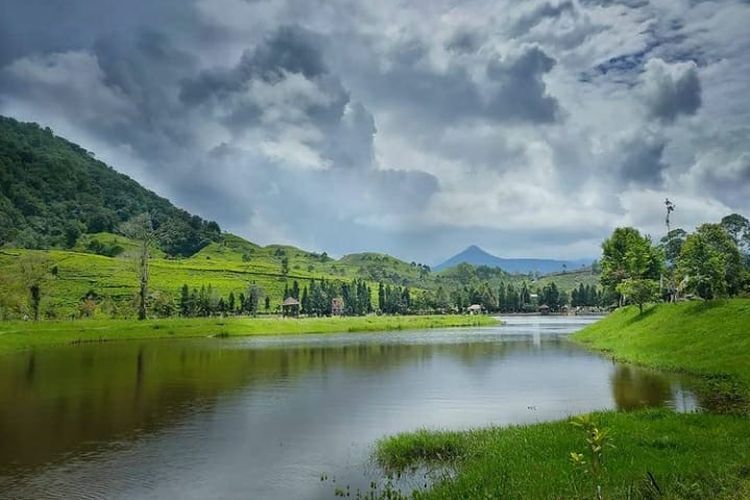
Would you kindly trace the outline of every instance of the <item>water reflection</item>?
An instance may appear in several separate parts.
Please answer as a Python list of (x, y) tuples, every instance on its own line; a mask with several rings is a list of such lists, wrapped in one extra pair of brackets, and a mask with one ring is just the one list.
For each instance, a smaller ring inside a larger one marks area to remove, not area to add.
[(696, 406), (682, 379), (617, 364), (583, 350), (566, 340), (564, 335), (580, 327), (586, 320), (554, 318), (513, 318), (506, 327), (465, 330), (223, 340), (218, 339), (89, 345), (0, 357), (0, 497), (25, 498), (99, 496), (114, 498), (169, 497), (192, 498), (328, 498), (331, 492), (319, 479), (322, 472), (359, 481), (372, 442), (383, 435), (425, 427), (465, 428), (471, 426), (533, 422), (603, 408), (629, 409), (666, 405), (689, 411)]

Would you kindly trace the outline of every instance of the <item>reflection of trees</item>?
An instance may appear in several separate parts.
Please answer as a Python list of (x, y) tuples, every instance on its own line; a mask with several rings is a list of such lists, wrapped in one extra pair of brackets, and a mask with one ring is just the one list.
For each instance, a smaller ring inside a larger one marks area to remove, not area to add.
[(469, 365), (483, 359), (501, 357), (512, 351), (533, 349), (529, 342), (444, 344), (364, 343), (345, 345), (284, 345), (244, 349), (222, 341), (206, 341), (156, 342), (128, 342), (99, 346), (83, 346), (27, 353), (5, 357), (0, 365), (0, 473), (13, 462), (23, 467), (45, 463), (65, 452), (78, 449), (85, 443), (93, 443), (131, 436), (136, 432), (152, 432), (172, 423), (195, 408), (213, 404), (220, 394), (273, 381), (294, 379), (305, 374), (344, 368), (351, 372), (361, 371), (380, 372), (391, 370), (405, 364), (439, 355), (452, 356)]
[(662, 374), (646, 371), (625, 365), (617, 365), (611, 379), (613, 395), (617, 408), (623, 410), (630, 410), (648, 407), (663, 406), (671, 397), (671, 388), (670, 381)]

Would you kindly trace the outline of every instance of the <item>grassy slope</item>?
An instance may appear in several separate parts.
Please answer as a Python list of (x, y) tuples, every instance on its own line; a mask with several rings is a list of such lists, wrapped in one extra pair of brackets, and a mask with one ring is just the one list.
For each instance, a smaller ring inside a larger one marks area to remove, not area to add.
[(98, 320), (52, 321), (36, 323), (15, 321), (0, 323), (0, 353), (64, 344), (137, 339), (203, 337), (218, 335), (225, 336), (271, 335), (400, 330), (449, 327), (481, 326), (494, 324), (498, 321), (488, 316), (369, 316), (361, 317), (308, 318), (303, 319), (265, 318), (184, 318), (140, 321), (130, 320)]
[[(164, 253), (156, 250), (151, 265), (151, 289), (176, 299), (182, 285), (186, 284), (192, 288), (211, 285), (216, 293), (225, 297), (231, 292), (245, 292), (252, 282), (259, 284), (270, 297), (273, 310), (282, 301), (284, 288), (297, 280), (302, 288), (314, 279), (322, 279), (350, 281), (356, 278), (368, 280), (373, 291), (373, 300), (377, 300), (377, 282), (411, 286), (415, 295), (426, 289), (433, 289), (440, 285), (450, 288), (459, 285), (449, 269), (440, 273), (426, 273), (417, 266), (383, 254), (368, 253), (347, 255), (338, 260), (330, 259), (292, 247), (273, 245), (261, 247), (236, 236), (224, 234), (222, 242), (210, 244), (189, 258), (173, 259), (165, 258)], [(58, 267), (58, 276), (47, 284), (45, 303), (57, 311), (59, 319), (75, 315), (81, 299), (91, 290), (103, 297), (109, 297), (122, 306), (131, 307), (137, 286), (133, 262), (129, 256), (137, 245), (125, 237), (106, 233), (99, 233), (94, 235), (83, 235), (73, 251), (57, 250), (38, 251), (7, 248), (0, 250), (0, 277), (13, 275), (16, 260), (21, 254), (32, 252), (44, 252), (54, 260)], [(108, 244), (116, 244), (124, 249), (124, 254), (114, 258), (86, 253), (86, 244), (93, 239)], [(579, 281), (596, 277), (582, 276), (576, 272), (554, 277), (575, 287)], [(25, 298), (25, 292), (6, 290), (0, 278), (0, 293), (14, 293), (22, 302)], [(527, 278), (499, 273), (503, 276), (494, 280), (509, 280), (519, 282)], [(287, 275), (282, 275), (281, 262), (285, 256), (289, 262)], [(542, 278), (539, 284), (543, 284), (550, 278)]]
[[(236, 293), (245, 292), (252, 282), (259, 284), (270, 297), (273, 309), (283, 300), (284, 287), (297, 280), (302, 288), (313, 279), (351, 280), (369, 276), (361, 267), (334, 260), (323, 262), (319, 256), (296, 249), (285, 249), (285, 255), (289, 260), (289, 270), (286, 276), (281, 271), (282, 255), (277, 255), (275, 247), (260, 248), (245, 241), (243, 246), (213, 243), (188, 259), (167, 259), (158, 254), (151, 262), (151, 289), (176, 297), (184, 283), (193, 288), (211, 285), (218, 295), (226, 297), (230, 291)], [(113, 258), (81, 252), (57, 250), (38, 251), (14, 249), (0, 250), (0, 275), (13, 273), (14, 264), (20, 255), (30, 252), (43, 252), (53, 259), (58, 267), (58, 276), (47, 284), (46, 300), (65, 316), (76, 313), (81, 298), (90, 290), (123, 303), (131, 301), (135, 294), (137, 285), (133, 262), (126, 254)], [(127, 249), (133, 246), (124, 237), (117, 237), (117, 243)], [(112, 235), (98, 235), (101, 241), (109, 242), (115, 239)], [(373, 293), (377, 293), (377, 283), (370, 281)], [(3, 285), (0, 281), (0, 292)]]
[[(655, 498), (647, 483), (647, 471), (653, 473), (665, 498), (750, 498), (750, 421), (742, 416), (699, 414), (675, 414), (662, 409), (632, 413), (606, 412), (594, 415), (599, 424), (613, 429), (616, 448), (608, 451), (605, 491), (610, 498)], [(567, 460), (570, 451), (582, 451), (584, 444), (581, 432), (563, 421), (529, 426), (487, 429), (465, 432), (421, 432), (404, 434), (383, 440), (377, 445), (376, 458), (387, 469), (402, 470), (421, 465), (455, 466), (457, 478), (438, 482), (431, 490), (416, 495), (427, 498), (535, 498), (593, 497), (586, 478), (578, 477)], [(750, 301), (738, 299), (720, 302), (668, 304), (656, 306), (640, 316), (635, 308), (622, 309), (574, 335), (576, 340), (621, 359), (659, 368), (689, 372), (709, 378), (730, 378), (730, 390), (747, 391), (750, 381)]]
[(600, 321), (575, 334), (574, 339), (594, 349), (606, 352), (618, 359), (663, 369), (688, 372), (700, 375), (714, 377), (728, 376), (740, 383), (746, 390), (750, 390), (750, 299), (734, 299), (729, 301), (695, 302), (656, 305), (639, 316), (637, 307), (630, 307), (617, 311)]
[(590, 268), (582, 270), (576, 270), (560, 273), (549, 274), (542, 277), (534, 283), (534, 286), (542, 287), (554, 282), (559, 289), (564, 290), (569, 293), (572, 289), (577, 288), (581, 284), (592, 286), (600, 286), (600, 275), (592, 272)]

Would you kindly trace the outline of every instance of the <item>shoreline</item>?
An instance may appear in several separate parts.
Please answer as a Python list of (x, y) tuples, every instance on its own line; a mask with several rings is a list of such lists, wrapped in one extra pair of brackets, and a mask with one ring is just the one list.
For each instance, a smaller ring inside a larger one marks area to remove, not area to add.
[[(639, 315), (636, 307), (624, 308), (570, 336), (572, 341), (602, 355), (622, 361), (660, 370), (693, 374), (706, 382), (706, 389), (719, 400), (726, 397), (733, 400), (737, 407), (728, 406), (727, 414), (704, 412), (680, 414), (665, 408), (627, 412), (612, 410), (591, 413), (592, 421), (612, 432), (614, 448), (604, 451), (605, 469), (598, 481), (607, 498), (648, 497), (657, 484), (659, 496), (682, 498), (750, 498), (750, 474), (744, 472), (750, 463), (750, 422), (747, 403), (750, 393), (750, 300), (734, 299), (725, 301), (660, 304)], [(564, 420), (517, 426), (489, 427), (459, 431), (420, 430), (383, 438), (375, 446), (374, 459), (388, 475), (397, 475), (420, 468), (452, 470), (451, 475), (437, 479), (428, 490), (419, 490), (419, 498), (523, 498), (594, 497), (591, 479), (571, 465), (569, 453), (585, 450), (585, 434)]]
[(297, 318), (262, 318), (240, 317), (210, 318), (170, 318), (139, 321), (135, 320), (100, 320), (92, 319), (30, 322), (25, 321), (0, 322), (0, 355), (40, 348), (51, 348), (57, 346), (116, 341), (193, 338), (200, 337), (236, 337), (278, 335), (293, 335), (368, 332), (395, 330), (475, 327), (501, 324), (500, 319), (490, 316), (448, 315), (384, 316)]

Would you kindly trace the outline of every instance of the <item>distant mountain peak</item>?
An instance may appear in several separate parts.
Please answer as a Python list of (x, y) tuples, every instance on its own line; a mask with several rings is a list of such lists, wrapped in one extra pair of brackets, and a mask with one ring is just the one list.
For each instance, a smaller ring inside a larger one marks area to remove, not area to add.
[(590, 264), (588, 259), (567, 260), (525, 258), (502, 258), (491, 254), (475, 244), (471, 244), (462, 251), (433, 268), (437, 271), (453, 267), (462, 263), (466, 263), (478, 266), (484, 266), (500, 268), (510, 273), (517, 273), (526, 274), (534, 272), (545, 274), (567, 270), (571, 271)]

